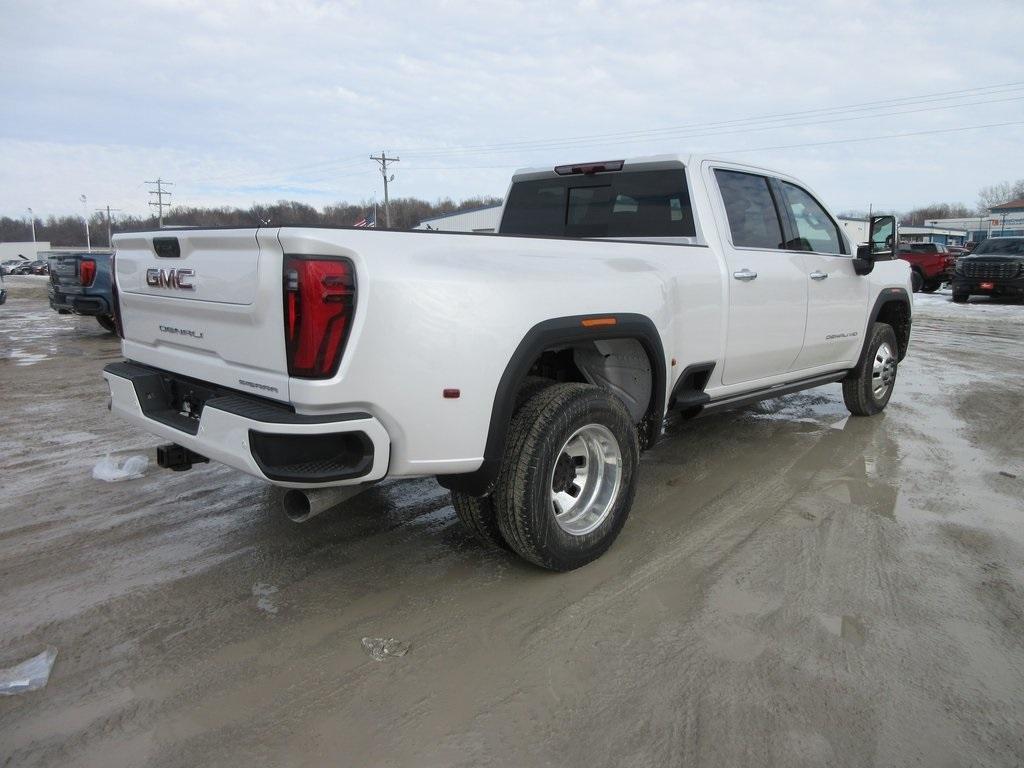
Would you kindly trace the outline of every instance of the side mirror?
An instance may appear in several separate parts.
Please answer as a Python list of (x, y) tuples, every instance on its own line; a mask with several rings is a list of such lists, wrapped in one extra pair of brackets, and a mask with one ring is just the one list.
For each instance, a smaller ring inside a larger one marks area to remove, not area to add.
[(874, 216), (870, 218), (868, 243), (858, 246), (854, 264), (856, 273), (860, 275), (868, 275), (873, 269), (875, 260), (893, 259), (898, 238), (897, 222), (894, 216)]

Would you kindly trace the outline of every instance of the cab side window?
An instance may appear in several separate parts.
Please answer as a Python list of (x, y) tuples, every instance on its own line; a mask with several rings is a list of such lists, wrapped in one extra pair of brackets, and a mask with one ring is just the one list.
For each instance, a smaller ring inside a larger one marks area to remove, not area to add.
[(716, 169), (715, 174), (725, 207), (734, 246), (738, 248), (746, 247), (772, 249), (783, 248), (781, 226), (767, 178), (758, 175), (721, 169)]
[(782, 194), (784, 207), (795, 227), (795, 237), (786, 243), (787, 250), (803, 250), (829, 254), (842, 254), (846, 252), (836, 224), (817, 201), (804, 190), (787, 182), (779, 181), (778, 186)]

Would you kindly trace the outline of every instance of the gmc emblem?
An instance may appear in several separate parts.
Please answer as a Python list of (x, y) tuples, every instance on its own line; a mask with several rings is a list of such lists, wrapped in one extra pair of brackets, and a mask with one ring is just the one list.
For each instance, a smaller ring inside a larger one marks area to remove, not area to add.
[(191, 269), (175, 269), (149, 268), (146, 272), (146, 282), (148, 286), (158, 288), (165, 288), (187, 290), (194, 290), (193, 279), (196, 273)]

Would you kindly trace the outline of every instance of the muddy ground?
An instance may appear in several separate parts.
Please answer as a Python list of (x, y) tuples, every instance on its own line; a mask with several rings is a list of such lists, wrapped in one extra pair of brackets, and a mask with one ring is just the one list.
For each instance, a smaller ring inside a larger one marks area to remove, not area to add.
[[(445, 493), (432, 479), (382, 483), (337, 512), (298, 526), (283, 518), (268, 487), (235, 471), (208, 465), (180, 475), (150, 467), (144, 478), (115, 485), (92, 480), (91, 469), (107, 451), (120, 458), (151, 450), (157, 440), (110, 417), (99, 370), (120, 355), (118, 343), (89, 318), (59, 317), (44, 305), (39, 282), (10, 279), (12, 297), (0, 312), (0, 667), (54, 645), (60, 653), (46, 689), (0, 700), (0, 766), (308, 766), (1021, 765), (1024, 755), (1024, 305), (950, 304), (947, 296), (924, 297), (893, 400), (882, 417), (848, 420), (836, 385), (695, 422), (670, 424), (668, 439), (643, 457), (637, 504), (620, 539), (600, 562), (557, 576), (474, 544), (459, 526)], [(411, 645), (408, 655), (376, 663), (359, 644), (363, 636), (392, 636)]]

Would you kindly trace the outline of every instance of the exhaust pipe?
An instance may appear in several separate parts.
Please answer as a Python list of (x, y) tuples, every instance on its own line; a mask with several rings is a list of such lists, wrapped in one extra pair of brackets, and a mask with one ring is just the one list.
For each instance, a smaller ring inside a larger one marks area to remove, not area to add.
[(338, 505), (365, 490), (366, 485), (353, 485), (331, 487), (316, 489), (288, 489), (284, 494), (282, 500), (282, 508), (287, 517), (295, 523), (302, 523)]

